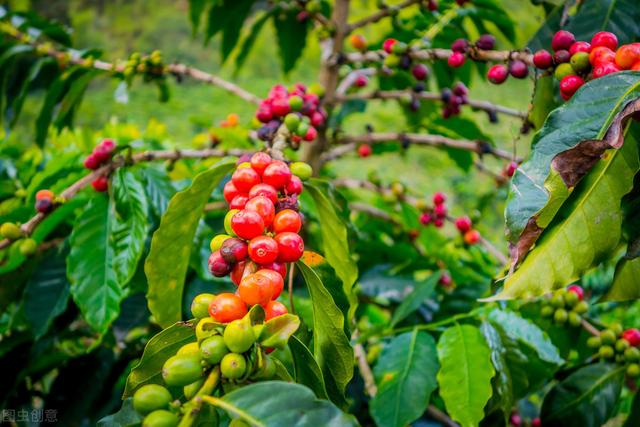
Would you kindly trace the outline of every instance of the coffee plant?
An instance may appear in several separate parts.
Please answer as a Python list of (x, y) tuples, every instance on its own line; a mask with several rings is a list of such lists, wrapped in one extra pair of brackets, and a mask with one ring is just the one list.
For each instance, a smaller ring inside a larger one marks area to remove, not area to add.
[[(497, 0), (418, 0), (363, 2), (344, 0), (191, 0), (178, 7), (198, 40), (240, 70), (261, 53), (254, 46), (264, 39), (277, 48), (284, 77), (259, 94), (158, 51), (129, 53), (124, 59), (109, 58), (109, 52), (75, 47), (72, 27), (11, 2), (0, 8), (0, 238), (0, 397), (3, 425), (195, 426), (546, 426), (640, 426), (640, 304), (640, 55), (640, 4), (631, 0), (551, 0), (516, 3)], [(158, 88), (158, 102), (169, 102), (179, 84), (221, 89), (211, 103), (225, 107), (234, 97), (244, 101), (251, 116), (229, 109), (219, 125), (206, 125), (192, 143), (176, 143), (158, 122), (142, 131), (132, 124), (111, 121), (96, 129), (77, 124), (86, 108), (83, 98), (100, 82), (116, 80), (118, 98), (149, 84)], [(542, 18), (526, 43), (515, 42), (523, 31), (517, 9), (526, 5)], [(317, 74), (294, 83), (287, 76), (309, 58), (316, 51)], [(529, 100), (527, 112), (478, 98)], [(505, 237), (496, 214), (504, 204)]]

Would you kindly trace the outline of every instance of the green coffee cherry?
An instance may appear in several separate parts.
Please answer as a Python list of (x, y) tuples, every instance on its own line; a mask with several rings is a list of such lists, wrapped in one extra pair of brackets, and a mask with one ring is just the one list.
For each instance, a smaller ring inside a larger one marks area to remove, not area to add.
[(585, 301), (580, 301), (572, 310), (579, 314), (583, 314), (587, 312), (588, 310), (588, 303)]
[(623, 339), (618, 339), (615, 344), (615, 350), (619, 353), (623, 353), (629, 346), (629, 342)]
[(218, 329), (217, 331), (218, 324), (211, 317), (207, 317), (200, 320), (196, 326), (196, 335), (198, 342), (200, 342), (205, 339), (214, 335), (218, 335)]
[(309, 85), (307, 89), (307, 93), (314, 94), (318, 96), (319, 97), (323, 97), (325, 93), (325, 89), (323, 85), (319, 83), (316, 82)]
[(28, 238), (27, 238), (20, 242), (19, 247), (19, 252), (24, 256), (30, 256), (34, 254), (36, 252), (37, 248), (37, 243), (34, 239)]
[(221, 373), (225, 377), (233, 380), (238, 379), (244, 376), (246, 372), (247, 364), (245, 359), (243, 355), (235, 353), (230, 353), (224, 356), (220, 364)]
[(174, 427), (178, 425), (179, 421), (178, 416), (173, 413), (166, 410), (158, 410), (151, 413), (144, 418), (142, 425), (144, 427)]
[(606, 345), (599, 347), (599, 351), (598, 353), (601, 358), (608, 359), (613, 357), (614, 355), (614, 349), (610, 346)]
[(571, 56), (570, 61), (571, 66), (576, 72), (581, 73), (587, 71), (591, 66), (589, 59), (589, 54), (585, 52), (577, 52)]
[(176, 354), (179, 355), (190, 355), (199, 356), (200, 352), (199, 347), (197, 342), (193, 342), (185, 345), (180, 348)]
[(613, 333), (617, 336), (621, 335), (623, 331), (623, 328), (621, 324), (619, 323), (614, 323), (609, 326), (609, 329), (613, 331)]
[(556, 308), (563, 308), (565, 304), (563, 296), (559, 294), (555, 294), (551, 299), (550, 302), (551, 306), (555, 307)]
[(213, 237), (210, 243), (210, 248), (212, 252), (214, 252), (220, 249), (225, 240), (226, 240), (232, 237), (226, 234), (221, 234)]
[(635, 347), (628, 347), (624, 352), (624, 356), (626, 361), (633, 362), (640, 361), (640, 349), (639, 349)]
[(309, 124), (303, 121), (301, 121), (296, 129), (295, 134), (301, 137), (304, 137), (307, 133), (309, 129)]
[(163, 378), (167, 385), (172, 386), (185, 386), (194, 382), (202, 377), (202, 369), (200, 357), (189, 355), (177, 355), (168, 359), (163, 366), (162, 373)]
[(22, 237), (22, 232), (19, 226), (13, 223), (6, 222), (8, 223), (3, 223), (0, 227), (0, 235), (5, 238), (11, 240), (16, 240)]
[(188, 385), (184, 386), (183, 390), (185, 398), (189, 400), (193, 398), (203, 385), (204, 381), (203, 379), (200, 379)]
[(551, 317), (554, 313), (554, 308), (549, 305), (546, 305), (541, 308), (541, 312), (540, 313), (542, 317)]
[(287, 128), (290, 132), (296, 132), (296, 129), (297, 130), (301, 120), (299, 115), (294, 113), (290, 113), (285, 116), (284, 121), (285, 124)]
[(566, 304), (570, 307), (574, 307), (579, 301), (579, 299), (578, 295), (574, 292), (567, 292), (564, 296), (564, 300)]
[(308, 164), (304, 162), (295, 162), (290, 165), (290, 169), (292, 174), (297, 176), (303, 181), (305, 181), (312, 177), (313, 171), (312, 167)]
[(233, 237), (236, 236), (236, 235), (231, 226), (231, 220), (234, 215), (240, 211), (237, 209), (230, 209), (225, 216), (224, 221), (224, 227), (227, 234)]
[(592, 336), (587, 339), (587, 346), (594, 349), (599, 348), (602, 344), (601, 340), (599, 336)]
[(194, 317), (198, 319), (201, 319), (209, 317), (209, 306), (215, 297), (215, 295), (208, 293), (203, 293), (196, 296), (193, 300), (191, 306), (191, 312)]
[(582, 320), (580, 315), (572, 311), (573, 312), (569, 312), (568, 317), (569, 324), (574, 327), (577, 327), (581, 325), (581, 320)]
[(224, 331), (224, 342), (231, 351), (237, 353), (242, 353), (248, 350), (254, 343), (256, 339), (251, 324), (240, 319), (231, 322), (227, 325)]
[(153, 411), (167, 408), (167, 407), (171, 401), (172, 397), (169, 391), (163, 386), (156, 384), (148, 384), (139, 388), (133, 395), (133, 405), (135, 410), (143, 415), (147, 414)]
[(235, 418), (229, 423), (229, 427), (250, 427), (250, 424), (249, 424), (240, 418)]
[(632, 363), (630, 364), (629, 364), (626, 370), (626, 373), (629, 377), (634, 378), (640, 376), (640, 366), (636, 363)]
[(301, 110), (304, 104), (304, 103), (303, 99), (299, 96), (298, 95), (294, 95), (289, 98), (289, 105), (292, 111), (297, 111)]
[(222, 359), (229, 351), (229, 350), (225, 344), (223, 336), (217, 335), (205, 339), (200, 346), (200, 351), (203, 359), (209, 363), (214, 365), (220, 363)]
[(554, 316), (554, 321), (558, 324), (562, 324), (566, 322), (568, 318), (568, 314), (566, 310), (560, 308), (555, 311)]
[(571, 75), (575, 75), (575, 72), (573, 68), (570, 63), (563, 63), (558, 65), (554, 73), (554, 77), (558, 80), (562, 80), (565, 77)]
[(611, 345), (615, 344), (616, 340), (616, 335), (613, 331), (609, 329), (605, 329), (600, 333), (600, 337), (603, 344), (606, 345)]
[(384, 65), (390, 68), (395, 68), (399, 66), (400, 62), (400, 57), (397, 55), (392, 53), (387, 56), (384, 60)]
[(262, 358), (261, 364), (251, 378), (256, 379), (267, 380), (273, 378), (276, 372), (276, 367), (275, 363), (269, 355), (264, 354)]

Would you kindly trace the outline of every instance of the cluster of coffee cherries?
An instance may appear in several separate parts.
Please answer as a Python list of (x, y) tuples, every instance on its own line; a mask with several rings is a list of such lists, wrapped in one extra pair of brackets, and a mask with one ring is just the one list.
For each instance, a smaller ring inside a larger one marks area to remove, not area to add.
[(556, 324), (561, 325), (567, 323), (573, 327), (578, 327), (581, 325), (582, 317), (588, 310), (588, 304), (584, 299), (584, 291), (579, 285), (571, 285), (565, 289), (561, 289), (546, 297), (542, 301), (541, 316), (552, 318)]
[(312, 173), (311, 167), (305, 163), (295, 162), (290, 166), (285, 162), (272, 159), (267, 153), (259, 152), (247, 159), (242, 159), (224, 188), (224, 197), (231, 207), (225, 217), (224, 224), (227, 233), (213, 237), (210, 246), (212, 253), (208, 261), (209, 269), (215, 277), (229, 276), (238, 289), (236, 294), (226, 293), (218, 295), (211, 303), (210, 309), (211, 317), (220, 322), (228, 322), (244, 316), (248, 307), (258, 304), (264, 307), (268, 319), (287, 312), (284, 305), (276, 301), (283, 289), (287, 263), (297, 262), (304, 252), (304, 241), (298, 233), (302, 225), (302, 218), (298, 211), (297, 197), (303, 190), (302, 179), (308, 179)]
[(17, 243), (19, 252), (24, 256), (32, 256), (37, 250), (37, 242), (31, 238), (23, 238), (24, 234), (19, 225), (11, 222), (5, 222), (0, 227), (0, 237), (4, 238)]
[[(275, 376), (276, 366), (269, 353), (273, 348), (266, 348), (261, 345), (265, 323), (252, 321), (250, 313), (226, 324), (219, 323), (209, 315), (209, 305), (216, 297), (211, 294), (200, 294), (194, 300), (191, 307), (192, 314), (198, 322), (196, 326), (196, 342), (186, 344), (164, 362), (161, 373), (164, 384), (146, 384), (137, 389), (133, 396), (133, 408), (144, 417), (142, 426), (157, 426), (170, 427), (177, 426), (184, 412), (190, 409), (183, 404), (197, 396), (213, 394), (220, 385), (222, 392), (227, 392), (244, 383), (268, 380)], [(213, 384), (208, 384), (205, 379), (213, 369), (219, 369), (220, 379)], [(207, 412), (210, 408), (203, 407)]]
[(537, 417), (531, 419), (529, 424), (527, 424), (527, 421), (523, 419), (521, 415), (520, 415), (517, 410), (511, 413), (509, 420), (509, 425), (512, 427), (521, 427), (530, 425), (532, 427), (541, 427), (542, 425), (541, 418)]
[(561, 30), (554, 34), (551, 44), (553, 54), (543, 49), (536, 52), (533, 57), (534, 66), (542, 70), (553, 69), (555, 78), (559, 81), (560, 95), (566, 102), (587, 81), (609, 74), (625, 70), (640, 70), (640, 43), (629, 44), (618, 47), (618, 40), (615, 34), (604, 31), (596, 33), (589, 42), (585, 41), (577, 41), (574, 35), (569, 31)]
[(617, 324), (603, 330), (596, 336), (590, 337), (587, 341), (587, 345), (593, 349), (597, 349), (597, 355), (601, 360), (612, 361), (626, 365), (626, 375), (631, 378), (636, 378), (640, 376), (640, 330), (633, 328), (625, 330), (618, 324)]
[(464, 65), (468, 54), (470, 53), (472, 49), (489, 50), (493, 50), (495, 47), (496, 40), (494, 36), (490, 34), (482, 34), (473, 45), (469, 40), (462, 38), (455, 40), (452, 44), (450, 48), (452, 52), (449, 56), (447, 60), (448, 65), (453, 68), (458, 68)]
[(524, 61), (517, 59), (509, 61), (508, 65), (502, 64), (498, 64), (491, 66), (487, 72), (487, 77), (490, 82), (494, 84), (501, 84), (506, 81), (509, 75), (517, 79), (523, 79), (527, 77), (529, 73), (528, 65)]
[[(116, 148), (116, 143), (111, 139), (103, 139), (84, 160), (84, 167), (90, 170), (95, 170), (109, 161), (110, 161)], [(94, 190), (98, 192), (104, 192), (108, 190), (108, 178), (103, 175), (96, 178), (92, 183)]]
[(146, 81), (163, 74), (164, 70), (163, 63), (162, 51), (156, 50), (148, 55), (143, 55), (137, 52), (132, 53), (124, 65), (122, 72), (125, 78), (129, 81), (137, 74), (141, 74), (145, 76)]
[(38, 191), (35, 196), (35, 208), (38, 212), (46, 214), (52, 211), (57, 201), (55, 195), (52, 191), (47, 189), (43, 189)]
[(461, 110), (461, 106), (468, 103), (468, 88), (461, 82), (457, 82), (451, 89), (447, 88), (443, 88), (441, 91), (441, 97), (443, 104), (442, 117), (446, 119), (452, 116), (460, 115)]
[[(443, 227), (448, 214), (448, 209), (446, 205), (446, 195), (441, 192), (435, 192), (432, 198), (433, 208), (427, 208), (423, 206), (417, 206), (423, 210), (419, 218), (420, 223), (426, 226), (432, 225), (438, 228)], [(464, 242), (468, 245), (473, 245), (479, 242), (481, 238), (480, 233), (472, 227), (472, 222), (469, 217), (465, 216), (455, 219), (454, 223), (459, 232), (460, 232)]]
[(256, 113), (257, 120), (263, 124), (257, 131), (258, 137), (262, 140), (271, 142), (284, 122), (290, 133), (292, 142), (297, 143), (301, 141), (311, 142), (315, 140), (318, 134), (317, 129), (325, 124), (327, 114), (320, 105), (320, 99), (323, 89), (316, 85), (308, 88), (300, 83), (296, 83), (289, 91), (284, 85), (276, 85), (272, 87), (267, 98), (261, 102)]

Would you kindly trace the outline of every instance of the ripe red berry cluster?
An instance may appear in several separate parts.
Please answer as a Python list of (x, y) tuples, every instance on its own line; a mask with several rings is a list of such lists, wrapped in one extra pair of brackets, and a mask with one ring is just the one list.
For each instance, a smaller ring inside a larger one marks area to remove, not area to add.
[(45, 213), (49, 213), (53, 209), (54, 205), (54, 200), (55, 196), (53, 192), (45, 189), (46, 190), (39, 190), (36, 194), (35, 199), (36, 199), (35, 203), (35, 207), (38, 212)]
[(474, 44), (471, 44), (468, 39), (461, 38), (454, 41), (450, 48), (452, 52), (447, 61), (449, 66), (453, 68), (458, 68), (464, 65), (467, 56), (472, 49), (490, 50), (494, 49), (496, 41), (495, 37), (490, 34), (482, 34)]
[(560, 94), (564, 100), (570, 99), (577, 90), (587, 81), (601, 77), (605, 75), (625, 70), (640, 70), (640, 43), (635, 43), (623, 45), (618, 48), (618, 40), (615, 34), (605, 31), (596, 33), (592, 38), (590, 43), (585, 41), (577, 41), (571, 32), (561, 30), (554, 34), (551, 44), (553, 55), (548, 51), (543, 49), (536, 52), (533, 57), (534, 65), (538, 68), (543, 70), (554, 69), (554, 75), (559, 82)]
[[(107, 162), (112, 158), (114, 151), (116, 147), (116, 143), (111, 139), (103, 139), (94, 149), (92, 153), (85, 158), (84, 167), (91, 170), (95, 170)], [(108, 178), (105, 176), (99, 176), (91, 183), (94, 190), (98, 192), (104, 192), (108, 190)]]
[[(286, 273), (286, 264), (298, 261), (304, 252), (304, 241), (298, 233), (302, 225), (302, 219), (298, 211), (297, 197), (303, 190), (302, 179), (307, 179), (311, 174), (311, 167), (298, 161), (290, 166), (285, 162), (273, 159), (266, 153), (260, 152), (255, 154), (246, 162), (240, 163), (224, 187), (224, 197), (231, 207), (225, 218), (225, 229), (228, 234), (215, 236), (210, 245), (212, 252), (208, 262), (211, 273), (217, 277), (229, 276), (238, 289), (236, 294), (220, 294), (210, 304), (210, 315), (219, 322), (226, 323), (243, 316), (247, 311), (247, 306), (259, 304), (265, 308), (267, 319), (286, 312), (284, 305), (275, 301), (283, 290)], [(235, 307), (230, 312), (226, 307)]]
[(440, 192), (435, 192), (432, 199), (434, 205), (432, 209), (424, 210), (419, 219), (421, 223), (426, 226), (433, 224), (436, 228), (441, 228), (444, 224), (448, 211), (446, 204), (446, 195)]
[[(413, 63), (413, 59), (410, 54), (410, 47), (405, 43), (392, 38), (384, 40), (382, 47), (384, 51), (389, 55), (385, 56), (383, 71), (386, 75), (390, 75), (394, 73), (394, 69), (398, 68), (403, 70), (410, 71), (416, 82), (413, 88), (414, 92), (420, 92), (425, 90), (425, 81), (429, 78), (430, 72), (429, 68), (424, 63)], [(412, 109), (419, 107), (419, 101), (413, 101)]]
[(298, 83), (289, 90), (282, 85), (276, 85), (272, 87), (267, 98), (261, 102), (256, 113), (257, 120), (264, 124), (258, 131), (258, 137), (265, 141), (271, 141), (280, 127), (284, 122), (291, 134), (292, 141), (297, 142), (304, 141), (311, 142), (317, 138), (317, 128), (324, 125), (327, 114), (320, 105), (320, 100), (321, 90), (311, 91), (304, 84)]
[(503, 168), (502, 172), (501, 172), (504, 177), (511, 178), (515, 173), (515, 172), (519, 166), (518, 162), (514, 161), (511, 161), (510, 163)]
[(512, 60), (507, 65), (503, 64), (497, 64), (490, 67), (487, 73), (487, 77), (490, 82), (496, 84), (502, 84), (510, 75), (515, 78), (519, 79), (523, 79), (528, 76), (529, 72), (527, 64), (521, 60)]
[(461, 234), (465, 243), (471, 245), (478, 243), (481, 237), (480, 233), (476, 230), (472, 228), (472, 223), (471, 219), (467, 216), (463, 216), (458, 218), (454, 221), (456, 227)]
[(460, 115), (461, 110), (461, 105), (468, 104), (468, 88), (463, 83), (459, 82), (454, 85), (452, 89), (446, 88), (442, 89), (441, 96), (443, 103), (442, 117), (446, 119), (452, 116)]

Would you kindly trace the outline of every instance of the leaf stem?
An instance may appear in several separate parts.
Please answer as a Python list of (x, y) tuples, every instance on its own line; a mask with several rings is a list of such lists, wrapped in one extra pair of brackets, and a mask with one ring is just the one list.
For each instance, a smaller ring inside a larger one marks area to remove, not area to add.
[(220, 398), (209, 396), (203, 396), (202, 399), (204, 402), (216, 407), (218, 407), (224, 410), (229, 413), (236, 415), (244, 420), (254, 427), (265, 427), (267, 426), (256, 419), (246, 412), (235, 406), (227, 402)]

